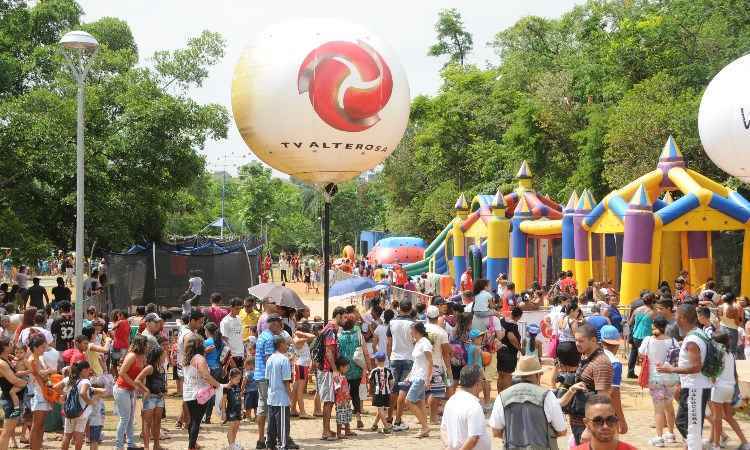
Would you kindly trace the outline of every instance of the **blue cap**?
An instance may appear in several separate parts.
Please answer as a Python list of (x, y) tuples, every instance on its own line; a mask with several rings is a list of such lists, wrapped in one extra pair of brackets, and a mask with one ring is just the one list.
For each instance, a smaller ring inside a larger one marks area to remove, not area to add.
[(479, 331), (478, 329), (471, 329), (469, 333), (469, 339), (472, 340), (480, 336), (485, 333)]
[(385, 352), (379, 351), (374, 354), (374, 358), (379, 361), (384, 361), (386, 358)]
[(611, 344), (616, 345), (622, 344), (623, 341), (617, 328), (612, 325), (604, 325), (600, 330), (600, 335), (603, 342)]
[(529, 324), (526, 329), (528, 334), (534, 335), (538, 335), (540, 331), (540, 328), (538, 324), (537, 324), (531, 323), (533, 324)]

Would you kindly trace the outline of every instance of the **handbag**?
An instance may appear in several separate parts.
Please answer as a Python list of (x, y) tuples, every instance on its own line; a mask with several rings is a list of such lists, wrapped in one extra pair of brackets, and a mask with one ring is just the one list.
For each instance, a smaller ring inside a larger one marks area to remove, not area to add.
[(360, 345), (355, 350), (353, 354), (352, 359), (355, 364), (363, 370), (366, 366), (366, 361), (364, 351), (364, 344), (361, 332), (358, 333), (358, 337)]
[(196, 400), (198, 404), (203, 405), (207, 403), (215, 394), (215, 389), (211, 386), (207, 386), (202, 388), (197, 392), (196, 396)]
[(559, 336), (556, 334), (551, 337), (547, 357), (554, 358), (558, 357), (557, 356), (557, 349), (559, 342)]
[(638, 379), (638, 383), (640, 387), (644, 388), (648, 387), (650, 379), (650, 363), (648, 355), (648, 350), (650, 346), (651, 342), (650, 339), (647, 345), (645, 354), (643, 356), (641, 364), (641, 370)]

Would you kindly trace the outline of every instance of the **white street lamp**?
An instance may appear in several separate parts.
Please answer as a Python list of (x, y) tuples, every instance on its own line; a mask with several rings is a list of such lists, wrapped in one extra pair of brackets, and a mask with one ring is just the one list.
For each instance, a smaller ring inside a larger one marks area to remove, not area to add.
[(76, 237), (75, 248), (76, 255), (75, 262), (76, 284), (75, 315), (75, 335), (81, 334), (83, 315), (83, 300), (84, 294), (83, 290), (84, 252), (84, 113), (85, 79), (92, 61), (98, 50), (99, 44), (93, 36), (83, 31), (71, 31), (64, 35), (59, 42), (62, 47), (62, 52), (77, 83), (77, 134), (76, 157)]

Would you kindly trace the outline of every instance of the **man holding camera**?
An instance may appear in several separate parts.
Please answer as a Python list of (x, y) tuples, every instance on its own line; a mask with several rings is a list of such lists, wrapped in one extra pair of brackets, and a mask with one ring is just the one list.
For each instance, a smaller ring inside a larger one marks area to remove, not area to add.
[(567, 409), (570, 419), (570, 423), (572, 432), (577, 445), (581, 443), (581, 436), (585, 429), (584, 419), (585, 415), (585, 405), (588, 395), (594, 393), (609, 397), (612, 386), (612, 377), (613, 371), (611, 362), (600, 346), (597, 340), (596, 330), (589, 324), (585, 324), (578, 327), (575, 332), (576, 348), (582, 356), (576, 374), (575, 383), (570, 388), (560, 399), (560, 405)]

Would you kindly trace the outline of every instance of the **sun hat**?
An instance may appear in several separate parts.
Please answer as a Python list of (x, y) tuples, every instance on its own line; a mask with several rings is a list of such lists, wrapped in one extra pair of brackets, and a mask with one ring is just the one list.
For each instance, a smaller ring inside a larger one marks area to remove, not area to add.
[(619, 345), (623, 343), (623, 341), (617, 328), (612, 325), (604, 325), (600, 330), (601, 340), (606, 343), (614, 345)]
[(536, 356), (522, 356), (518, 361), (516, 371), (511, 374), (515, 377), (519, 377), (526, 376), (543, 373), (545, 369), (542, 367), (538, 357)]
[(426, 310), (426, 314), (428, 318), (433, 319), (438, 318), (440, 314), (439, 308), (433, 305), (429, 305)]
[(477, 329), (471, 329), (469, 333), (469, 339), (472, 340), (483, 335), (484, 333), (485, 332), (481, 332)]

